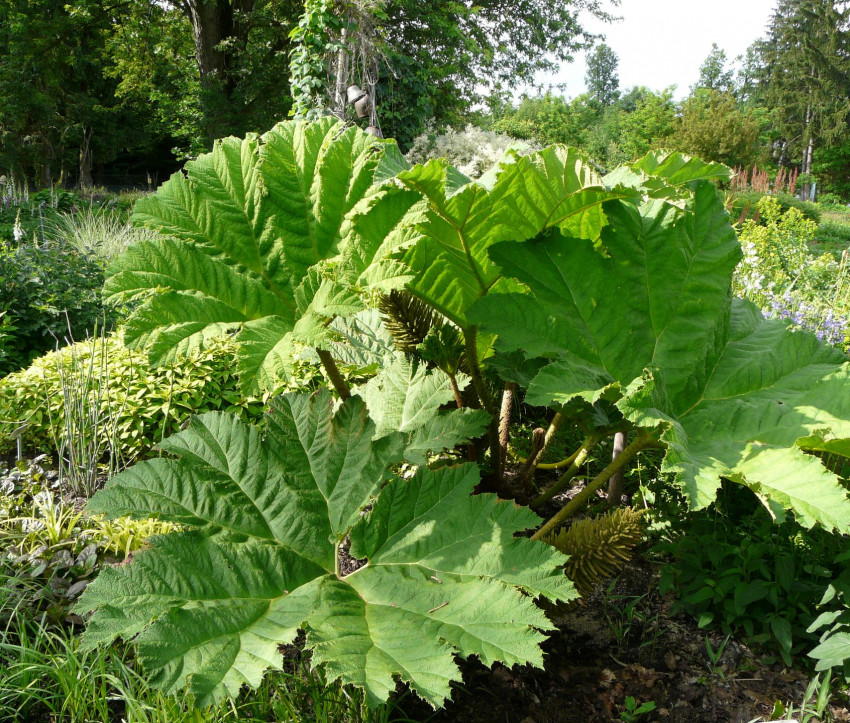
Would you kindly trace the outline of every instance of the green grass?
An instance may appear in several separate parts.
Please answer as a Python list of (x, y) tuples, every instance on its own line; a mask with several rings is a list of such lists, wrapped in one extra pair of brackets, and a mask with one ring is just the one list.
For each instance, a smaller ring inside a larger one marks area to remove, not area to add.
[(53, 723), (120, 723), (225, 723), (266, 721), (302, 723), (402, 723), (409, 720), (394, 703), (372, 711), (366, 708), (361, 694), (327, 682), (303, 661), (291, 662), (288, 671), (275, 671), (267, 675), (260, 687), (214, 708), (202, 709), (194, 707), (190, 699), (170, 696), (148, 687), (130, 649), (116, 646), (89, 651), (81, 650), (78, 629), (64, 626), (49, 627), (37, 621), (17, 616), (2, 633), (0, 640), (0, 720), (10, 723), (26, 723), (49, 720)]

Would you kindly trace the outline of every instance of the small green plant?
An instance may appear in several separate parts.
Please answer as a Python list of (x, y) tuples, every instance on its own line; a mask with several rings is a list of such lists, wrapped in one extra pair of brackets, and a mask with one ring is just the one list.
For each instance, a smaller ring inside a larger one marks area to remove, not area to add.
[(627, 649), (636, 649), (640, 651), (647, 648), (651, 649), (657, 641), (662, 629), (658, 626), (658, 614), (651, 611), (647, 594), (639, 595), (621, 595), (614, 592), (618, 580), (614, 579), (608, 586), (603, 599), (603, 613), (615, 643), (616, 655), (620, 656)]
[(80, 346), (73, 344), (57, 351), (56, 369), (61, 390), (63, 415), (58, 420), (50, 419), (51, 429), (55, 432), (54, 446), (58, 453), (60, 489), (77, 497), (89, 498), (102, 481), (111, 477), (124, 467), (119, 422), (128, 399), (127, 388), (116, 390), (110, 379), (109, 349), (104, 328), (96, 325), (86, 354)]
[(142, 547), (150, 536), (170, 531), (174, 526), (153, 520), (133, 520), (127, 517), (108, 521), (99, 516), (87, 516), (75, 504), (64, 501), (58, 493), (59, 477), (57, 471), (43, 468), (44, 457), (23, 463), (10, 470), (0, 470), (0, 569), (5, 577), (2, 592), (4, 603), (0, 607), (43, 617), (48, 620), (61, 621), (67, 618), (69, 609), (104, 564), (120, 560)]
[(705, 645), (706, 653), (708, 658), (710, 675), (722, 678), (725, 677), (721, 667), (721, 661), (727, 645), (731, 636), (727, 634), (723, 641), (715, 649), (708, 635), (705, 636)]
[[(831, 699), (831, 671), (827, 671), (825, 675), (818, 675), (812, 678), (799, 705), (790, 702), (776, 701), (772, 712), (767, 720), (772, 721), (781, 719), (786, 720), (799, 719), (799, 723), (809, 723), (822, 720)], [(760, 718), (749, 723), (757, 723), (763, 719)]]
[(624, 723), (636, 723), (645, 715), (655, 710), (656, 706), (655, 701), (647, 701), (639, 705), (634, 697), (628, 695), (624, 702), (625, 709), (620, 714), (620, 720)]
[(686, 522), (678, 522), (671, 532), (672, 540), (658, 545), (655, 549), (673, 555), (674, 562), (661, 569), (660, 592), (674, 590), (678, 598), (671, 609), (672, 614), (683, 610), (696, 618), (701, 628), (718, 628), (725, 634), (744, 634), (749, 640), (776, 650), (785, 664), (790, 666), (797, 656), (812, 647), (816, 639), (807, 629), (816, 617), (815, 608), (834, 573), (843, 563), (837, 555), (841, 548), (841, 538), (818, 531), (803, 532), (792, 520), (778, 526), (748, 493), (727, 487), (713, 510), (693, 513)]

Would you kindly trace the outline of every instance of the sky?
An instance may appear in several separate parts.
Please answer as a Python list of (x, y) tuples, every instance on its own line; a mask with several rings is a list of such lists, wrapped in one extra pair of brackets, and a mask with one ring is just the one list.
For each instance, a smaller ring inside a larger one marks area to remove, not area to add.
[[(592, 31), (604, 33), (608, 44), (619, 57), (618, 72), (621, 90), (636, 85), (644, 85), (657, 91), (676, 84), (675, 98), (685, 98), (699, 77), (699, 68), (709, 53), (713, 42), (718, 44), (731, 60), (744, 53), (749, 45), (763, 35), (777, 0), (650, 0), (623, 0), (614, 13), (623, 19), (610, 25), (595, 22), (592, 18), (585, 20), (585, 26)], [(558, 73), (537, 75), (537, 83), (544, 86), (566, 83), (563, 95), (574, 97), (586, 90), (584, 82), (586, 67), (584, 54), (577, 54), (573, 63), (563, 65)], [(534, 95), (531, 88), (523, 88), (525, 92)]]

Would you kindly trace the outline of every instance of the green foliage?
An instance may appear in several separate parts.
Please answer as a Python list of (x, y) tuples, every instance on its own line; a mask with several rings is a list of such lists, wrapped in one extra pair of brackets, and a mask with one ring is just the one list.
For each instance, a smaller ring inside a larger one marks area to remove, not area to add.
[(845, 320), (850, 309), (850, 287), (845, 260), (838, 262), (831, 253), (815, 254), (814, 243), (819, 227), (794, 207), (783, 213), (779, 201), (773, 196), (763, 196), (757, 204), (760, 222), (749, 220), (744, 223), (739, 236), (745, 254), (733, 280), (733, 291), (756, 304), (769, 316), (791, 321), (796, 327), (811, 329), (822, 340), (843, 347), (846, 343), (847, 330)]
[[(846, 571), (827, 587), (817, 608), (823, 610), (806, 630), (810, 633), (819, 632), (819, 644), (809, 651), (808, 655), (817, 661), (815, 670), (822, 671), (841, 667), (845, 680), (850, 679), (850, 604), (850, 573)], [(846, 552), (839, 556), (840, 561), (846, 562), (850, 557)]]
[(282, 123), (261, 138), (251, 135), (241, 141), (233, 137), (217, 143), (213, 152), (187, 164), (187, 175), (175, 174), (156, 195), (137, 202), (134, 220), (158, 231), (164, 238), (138, 243), (111, 267), (104, 292), (111, 300), (141, 299), (141, 303), (127, 323), (126, 340), (131, 347), (147, 346), (152, 364), (166, 363), (204, 346), (212, 339), (237, 330), (239, 374), (246, 392), (272, 388), (292, 370), (291, 355), (296, 344), (328, 345), (327, 322), (339, 313), (352, 314), (363, 307), (352, 286), (393, 288), (386, 275), (361, 276), (384, 238), (371, 249), (365, 244), (352, 246), (351, 215), (372, 192), (372, 181), (384, 149), (395, 147), (353, 128), (344, 129), (328, 117), (314, 124)]
[(813, 286), (822, 292), (832, 283), (830, 276), (834, 276), (834, 269), (828, 268), (831, 260), (834, 268), (835, 262), (830, 257), (822, 256), (817, 259), (811, 257), (810, 248), (817, 231), (817, 224), (804, 216), (794, 207), (783, 213), (779, 201), (771, 196), (764, 196), (757, 202), (760, 224), (748, 219), (740, 230), (740, 239), (744, 252), (743, 265), (747, 271), (737, 276), (733, 288), (738, 295), (745, 296), (763, 308), (767, 306), (773, 294), (789, 291), (793, 287), (809, 288)]
[(44, 458), (37, 458), (28, 463), (20, 462), (15, 468), (0, 471), (0, 550), (0, 575), (4, 576), (0, 605), (0, 620), (7, 622), (11, 611), (18, 615), (38, 615), (53, 621), (63, 621), (82, 591), (104, 565), (122, 558), (141, 548), (149, 536), (172, 530), (172, 525), (151, 520), (132, 520), (127, 517), (109, 521), (99, 517), (87, 517), (72, 503), (64, 502), (57, 493), (58, 473), (44, 468)]
[[(174, 364), (151, 368), (143, 354), (126, 349), (118, 335), (105, 340), (107, 364), (105, 374), (92, 381), (103, 391), (99, 395), (93, 387), (89, 393), (100, 400), (101, 412), (110, 416), (123, 458), (129, 460), (147, 454), (156, 442), (178, 430), (192, 414), (216, 410), (235, 412), (246, 418), (258, 417), (262, 408), (262, 399), (243, 395), (239, 392), (233, 365), (235, 346), (232, 341), (224, 340), (209, 345), (206, 349), (178, 359)], [(0, 449), (8, 450), (14, 448), (14, 433), (22, 424), (26, 425), (22, 438), (25, 447), (45, 451), (53, 450), (56, 439), (61, 441), (66, 411), (59, 368), (60, 354), (52, 352), (35, 361), (30, 367), (0, 380)], [(100, 358), (103, 341), (99, 338), (75, 344), (75, 353), (82, 364), (93, 356)]]
[(581, 96), (570, 103), (561, 97), (548, 92), (541, 96), (523, 99), (515, 113), (508, 114), (494, 124), (494, 130), (517, 138), (534, 141), (545, 146), (557, 143), (564, 143), (583, 148), (586, 130), (596, 117), (596, 110), (587, 103), (587, 96)]
[(84, 338), (86, 334), (104, 314), (99, 292), (104, 280), (103, 269), (95, 259), (80, 252), (71, 244), (59, 240), (46, 243), (24, 241), (14, 248), (0, 243), (0, 276), (3, 280), (0, 290), (0, 309), (10, 325), (6, 332), (10, 338), (5, 342), (6, 358), (0, 361), (0, 375), (26, 366), (33, 358), (54, 347), (70, 334), (74, 338)]
[(578, 520), (569, 527), (544, 539), (568, 557), (566, 568), (568, 576), (582, 592), (589, 590), (594, 584), (617, 573), (630, 560), (635, 548), (644, 540), (644, 526), (641, 512), (630, 508), (620, 508), (597, 517)]
[(690, 96), (683, 104), (669, 144), (673, 147), (708, 161), (717, 161), (732, 166), (750, 167), (759, 160), (759, 124), (753, 115), (739, 109), (733, 95), (716, 91), (703, 91)]
[(4, 59), (0, 74), (0, 168), (11, 170), (11, 176), (19, 181), (34, 180), (38, 186), (52, 186), (54, 182), (67, 183), (68, 169), (79, 169), (79, 185), (90, 185), (92, 161), (109, 162), (123, 149), (140, 147), (146, 142), (142, 107), (128, 108), (116, 94), (116, 80), (109, 76), (107, 42), (114, 16), (101, 11), (97, 4), (84, 1), (69, 5), (59, 0), (37, 0), (25, 3), (4, 0), (0, 5), (0, 53)]
[(672, 542), (661, 544), (658, 549), (672, 554), (674, 562), (663, 569), (661, 583), (662, 593), (674, 588), (678, 598), (670, 612), (685, 611), (697, 619), (701, 628), (718, 627), (726, 634), (745, 634), (749, 640), (774, 648), (788, 666), (802, 653), (811, 649), (816, 639), (807, 629), (815, 619), (817, 606), (829, 584), (834, 570), (842, 567), (837, 555), (841, 548), (841, 538), (815, 532), (804, 533), (792, 520), (779, 526), (748, 496), (729, 486), (719, 498), (715, 508), (692, 514), (686, 520), (673, 522)]
[[(437, 160), (397, 173), (394, 186), (387, 186), (383, 202), (397, 206), (404, 202), (409, 210), (393, 228), (393, 238), (404, 237), (406, 249), (399, 256), (414, 275), (407, 289), (461, 328), (471, 326), (466, 314), (476, 299), (499, 290), (518, 288), (516, 283), (505, 277), (487, 255), (488, 248), (503, 238), (531, 238), (547, 228), (560, 227), (591, 238), (597, 237), (603, 220), (602, 205), (605, 201), (636, 195), (632, 189), (623, 188), (607, 189), (583, 156), (570, 149), (555, 147), (529, 156), (515, 157), (474, 184), (446, 163)], [(385, 221), (379, 204), (358, 220), (358, 227), (365, 236), (377, 236)]]
[(289, 68), (291, 93), (294, 102), (289, 114), (299, 119), (315, 120), (321, 117), (329, 105), (326, 89), (328, 81), (328, 69), (326, 65), (326, 58), (340, 50), (340, 45), (331, 41), (330, 33), (337, 31), (342, 27), (342, 20), (334, 13), (335, 3), (331, 0), (308, 0), (304, 5), (304, 11), (297, 25), (288, 34), (293, 43)]
[(235, 696), (243, 684), (258, 685), (267, 667), (280, 667), (279, 645), (290, 642), (303, 626), (314, 666), (323, 666), (329, 678), (363, 687), (370, 705), (382, 702), (395, 688), (396, 675), (434, 706), (450, 695), (449, 682), (459, 676), (451, 653), (478, 656), (483, 663), (542, 663), (539, 631), (552, 627), (531, 598), (571, 599), (575, 590), (557, 568), (564, 559), (551, 548), (513, 535), (537, 523), (534, 513), (487, 495), (468, 497), (479, 477), (474, 465), (420, 470), (410, 480), (390, 479), (390, 470), (405, 456), (405, 436), (396, 431), (381, 435), (361, 399), (348, 399), (334, 415), (328, 392), (314, 396), (288, 395), (275, 400), (265, 422), (265, 443), (260, 430), (221, 413), (195, 417), (189, 428), (163, 442), (162, 450), (176, 457), (143, 462), (115, 478), (89, 502), (89, 510), (113, 515), (154, 516), (195, 529), (158, 538), (128, 566), (104, 570), (80, 601), (78, 612), (95, 611), (85, 637), (87, 647), (119, 637), (137, 640), (140, 658), (155, 685), (173, 693), (187, 685), (202, 705), (226, 695)]
[[(819, 343), (812, 335), (787, 333), (783, 323), (764, 321), (755, 306), (731, 299), (728, 286), (742, 253), (716, 190), (694, 168), (687, 212), (662, 201), (649, 201), (637, 207), (624, 202), (606, 204), (600, 242), (604, 255), (588, 240), (574, 237), (568, 229), (553, 231), (530, 242), (504, 242), (489, 249), (492, 265), (525, 285), (526, 293), (491, 293), (476, 302), (469, 315), (484, 331), (500, 336), (496, 347), (503, 351), (520, 349), (530, 358), (543, 356), (551, 360), (528, 384), (526, 403), (558, 407), (579, 396), (591, 404), (603, 398), (613, 402), (626, 420), (645, 430), (658, 426), (668, 450), (660, 470), (674, 475), (693, 508), (711, 504), (722, 476), (752, 489), (779, 520), (791, 508), (805, 527), (819, 522), (829, 529), (850, 530), (850, 504), (837, 478), (796, 444), (806, 430), (827, 429), (838, 439), (850, 435), (850, 413), (843, 390), (850, 372), (842, 354)], [(660, 163), (642, 164), (649, 175), (687, 180), (683, 163)]]
[(620, 121), (620, 125), (622, 137), (619, 143), (622, 152), (627, 159), (635, 159), (654, 149), (664, 147), (675, 127), (676, 111), (671, 90), (667, 89), (659, 93), (645, 92), (638, 97), (634, 111), (623, 115)]

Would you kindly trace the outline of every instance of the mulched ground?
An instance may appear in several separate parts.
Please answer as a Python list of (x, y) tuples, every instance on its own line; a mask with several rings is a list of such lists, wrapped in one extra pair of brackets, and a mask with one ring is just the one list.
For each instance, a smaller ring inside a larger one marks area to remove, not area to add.
[[(462, 662), (464, 687), (456, 689), (451, 704), (434, 716), (427, 707), (408, 697), (400, 705), (411, 719), (436, 723), (583, 723), (621, 721), (627, 696), (635, 697), (637, 705), (652, 700), (656, 709), (638, 718), (642, 722), (688, 723), (715, 722), (745, 723), (770, 719), (777, 701), (799, 707), (810, 678), (805, 673), (762, 663), (758, 653), (731, 639), (715, 665), (706, 650), (706, 634), (687, 616), (672, 617), (669, 613), (672, 597), (658, 595), (653, 567), (643, 564), (623, 572), (610, 592), (600, 589), (580, 603), (549, 612), (559, 629), (545, 645), (545, 671), (527, 667), (510, 669), (497, 664), (491, 671), (475, 661)], [(831, 707), (831, 720), (850, 721), (850, 712), (840, 701)], [(709, 641), (716, 652), (724, 642), (724, 636), (709, 634)]]

